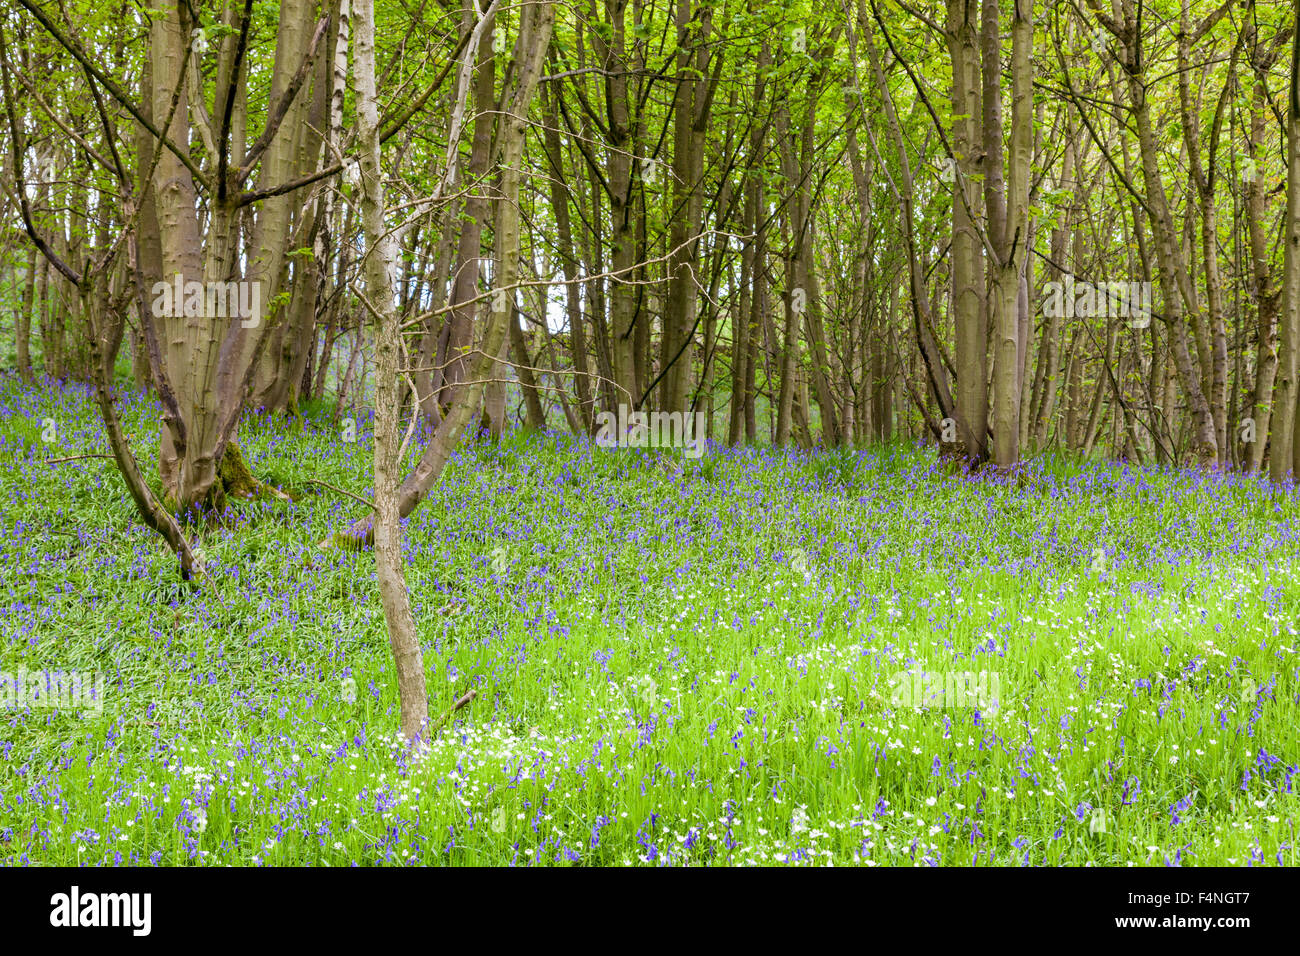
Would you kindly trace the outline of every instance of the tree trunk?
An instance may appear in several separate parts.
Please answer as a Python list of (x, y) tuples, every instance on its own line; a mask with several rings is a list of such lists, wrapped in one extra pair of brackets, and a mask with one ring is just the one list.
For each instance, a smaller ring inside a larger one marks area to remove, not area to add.
[(378, 586), (397, 672), (402, 734), (412, 742), (423, 734), (428, 720), (428, 701), (423, 657), (405, 581), (401, 523), (396, 500), (399, 461), (400, 319), (394, 300), (392, 277), (398, 254), (393, 236), (386, 227), (375, 84), (373, 0), (356, 0), (354, 67), (359, 158), (362, 192), (362, 219), (367, 249), (365, 276), (369, 305), (378, 314), (375, 346), (376, 390), (373, 456), (375, 509), (374, 544)]
[[(457, 389), (456, 398), (431, 439), (426, 444), (416, 467), (408, 473), (395, 493), (398, 517), (408, 517), (433, 487), (479, 406), (484, 383), (505, 341), (511, 312), (506, 306), (518, 280), (519, 223), (518, 197), (526, 114), (540, 76), (554, 21), (553, 0), (547, 0), (525, 7), (515, 48), (516, 68), (507, 74), (514, 78), (514, 86), (503, 93), (504, 108), (497, 137), (498, 164), (501, 170), (500, 191), (496, 204), (494, 293), (491, 304), (504, 306), (492, 309), (481, 346), (464, 388)], [(323, 547), (337, 545), (356, 549), (374, 540), (373, 517), (366, 516), (352, 523), (347, 529), (319, 543)], [(473, 58), (477, 41), (472, 40), (464, 55)]]
[(1300, 417), (1296, 414), (1297, 399), (1300, 394), (1297, 384), (1298, 360), (1300, 356), (1300, 8), (1296, 9), (1292, 52), (1292, 64), (1286, 121), (1287, 159), (1287, 195), (1285, 217), (1283, 224), (1284, 260), (1281, 279), (1280, 346), (1277, 388), (1275, 394), (1270, 453), (1270, 476), (1274, 482), (1281, 482), (1294, 475), (1293, 449), (1300, 446), (1295, 439), (1295, 429)]

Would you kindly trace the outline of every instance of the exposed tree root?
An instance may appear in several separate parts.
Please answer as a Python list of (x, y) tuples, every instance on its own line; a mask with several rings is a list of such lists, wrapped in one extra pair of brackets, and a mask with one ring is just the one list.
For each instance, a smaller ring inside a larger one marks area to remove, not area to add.
[(237, 498), (247, 500), (269, 499), (292, 500), (292, 496), (254, 477), (248, 467), (236, 442), (232, 439), (226, 446), (219, 470), (223, 494), (228, 498)]

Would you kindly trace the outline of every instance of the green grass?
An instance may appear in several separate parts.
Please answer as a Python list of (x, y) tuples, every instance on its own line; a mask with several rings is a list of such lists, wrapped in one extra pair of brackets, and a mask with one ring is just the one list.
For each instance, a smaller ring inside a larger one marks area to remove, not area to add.
[[(159, 538), (139, 525), (111, 462), (95, 458), (49, 466), (42, 459), (106, 451), (93, 404), (76, 389), (25, 391), (10, 377), (0, 379), (1, 666), (104, 672), (107, 691), (101, 715), (28, 708), (0, 712), (0, 859), (10, 863), (314, 864), (584, 864), (1149, 865), (1295, 864), (1298, 699), (1295, 495), (1249, 479), (1066, 462), (1030, 462), (1023, 484), (951, 475), (930, 451), (905, 445), (817, 454), (715, 449), (698, 462), (630, 450), (603, 452), (567, 436), (522, 436), (466, 449), (407, 525), (407, 571), (436, 715), (469, 687), (478, 695), (421, 755), (406, 754), (397, 739), (397, 698), (370, 554), (318, 553), (313, 544), (358, 514), (358, 503), (318, 487), (297, 503), (246, 503), (202, 539), (214, 587), (187, 594)], [(358, 445), (343, 444), (326, 408), (305, 406), (306, 427), (250, 418), (239, 439), (254, 473), (295, 489), (312, 477), (369, 496), (369, 424), (360, 423)], [(890, 680), (907, 669), (996, 673), (998, 707), (896, 705)], [(157, 416), (147, 401), (123, 408), (134, 449), (156, 481)], [(56, 419), (57, 442), (39, 441), (44, 417)]]

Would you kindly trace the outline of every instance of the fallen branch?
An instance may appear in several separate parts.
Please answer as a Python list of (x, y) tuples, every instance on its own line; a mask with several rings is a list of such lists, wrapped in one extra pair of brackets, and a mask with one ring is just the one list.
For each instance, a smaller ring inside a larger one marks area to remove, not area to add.
[(373, 503), (362, 497), (323, 481), (315, 479), (308, 479), (303, 482), (303, 484), (322, 486), (353, 499), (365, 505), (373, 510), (375, 506)]
[(429, 727), (426, 733), (426, 739), (431, 739), (451, 718), (454, 713), (470, 703), (477, 695), (476, 690), (470, 690), (457, 700), (435, 721)]

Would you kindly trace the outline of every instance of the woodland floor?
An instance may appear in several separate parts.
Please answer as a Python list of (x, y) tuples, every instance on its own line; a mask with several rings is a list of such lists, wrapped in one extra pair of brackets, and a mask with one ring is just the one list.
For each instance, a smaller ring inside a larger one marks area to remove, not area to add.
[[(78, 387), (25, 388), (3, 375), (0, 397), (0, 670), (103, 671), (107, 684), (99, 715), (24, 706), (0, 712), (0, 862), (15, 864), (607, 864), (1124, 865), (1295, 865), (1300, 674), (1296, 630), (1300, 591), (1296, 494), (1253, 478), (1038, 459), (1013, 480), (955, 474), (928, 449), (899, 444), (838, 453), (713, 448), (698, 462), (671, 451), (603, 450), (568, 434), (517, 435), (464, 448), (407, 526), (408, 575), (436, 715), (469, 687), (478, 695), (420, 756), (399, 747), (396, 692), (370, 553), (318, 552), (314, 544), (359, 514), (360, 504), (306, 479), (369, 495), (369, 426), (349, 445), (325, 408), (304, 408), (306, 427), (249, 416), (238, 439), (255, 475), (304, 495), (297, 501), (236, 502), (227, 524), (202, 533), (211, 587), (188, 593), (160, 539), (138, 522), (112, 462), (97, 457), (49, 465), (46, 458), (107, 452), (92, 400)], [(896, 675), (984, 672), (984, 699), (900, 700)], [(156, 482), (157, 414), (150, 400), (135, 398), (122, 409), (134, 449)]]

